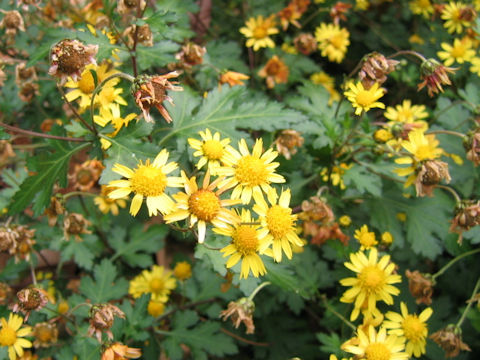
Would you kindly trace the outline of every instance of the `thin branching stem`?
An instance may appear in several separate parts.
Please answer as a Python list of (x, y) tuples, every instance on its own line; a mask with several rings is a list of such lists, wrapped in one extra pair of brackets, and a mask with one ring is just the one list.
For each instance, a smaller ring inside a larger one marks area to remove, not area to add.
[(459, 320), (456, 325), (457, 328), (461, 328), (462, 325), (466, 317), (466, 316), (470, 310), (470, 309), (474, 302), (475, 304), (475, 298), (480, 288), (480, 277), (477, 281), (471, 296), (468, 302), (467, 306), (463, 312)]
[(477, 253), (480, 252), (480, 248), (476, 248), (478, 249), (471, 250), (459, 255), (453, 259), (451, 260), (445, 265), (437, 272), (433, 275), (432, 276), (432, 280), (436, 279), (443, 274), (452, 266), (457, 262), (462, 259), (469, 256)]
[(34, 137), (38, 137), (51, 139), (67, 141), (76, 142), (87, 142), (89, 141), (83, 138), (76, 138), (59, 136), (47, 134), (40, 133), (33, 131), (23, 129), (10, 125), (0, 122), (0, 126), (10, 131), (30, 136)]

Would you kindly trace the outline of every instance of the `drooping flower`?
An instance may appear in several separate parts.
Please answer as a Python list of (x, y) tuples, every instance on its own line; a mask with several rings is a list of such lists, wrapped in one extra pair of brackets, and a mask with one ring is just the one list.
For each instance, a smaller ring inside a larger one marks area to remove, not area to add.
[(355, 230), (354, 237), (354, 238), (358, 240), (360, 244), (361, 245), (360, 250), (365, 250), (370, 249), (378, 244), (378, 242), (375, 238), (375, 234), (374, 232), (370, 232), (367, 225), (363, 225), (360, 229)]
[(449, 66), (456, 62), (459, 64), (463, 64), (464, 62), (469, 61), (475, 56), (475, 51), (472, 47), (473, 45), (470, 39), (466, 37), (462, 39), (455, 38), (453, 45), (446, 43), (442, 43), (441, 46), (444, 51), (440, 51), (437, 53), (440, 59), (444, 61), (445, 66)]
[(142, 294), (151, 293), (151, 300), (163, 302), (167, 302), (169, 296), (171, 291), (176, 288), (176, 281), (174, 277), (172, 277), (172, 272), (164, 268), (163, 266), (153, 265), (150, 271), (149, 269), (143, 270), (142, 273), (130, 281), (129, 294), (136, 298), (140, 297)]
[(149, 24), (145, 24), (138, 26), (134, 24), (127, 27), (123, 33), (123, 37), (127, 37), (127, 43), (129, 47), (132, 47), (136, 40), (136, 42), (143, 45), (147, 47), (152, 47), (154, 43), (153, 40), (153, 34), (150, 28)]
[(118, 307), (108, 303), (103, 304), (96, 304), (91, 307), (89, 311), (89, 324), (88, 335), (90, 336), (95, 335), (96, 339), (102, 344), (102, 333), (105, 332), (109, 340), (113, 340), (113, 334), (111, 331), (115, 317), (125, 318), (125, 314)]
[(376, 82), (380, 85), (384, 83), (387, 79), (387, 75), (394, 71), (399, 63), (399, 61), (392, 59), (388, 59), (382, 53), (374, 52), (367, 55), (363, 58), (362, 66), (358, 74), (359, 79), (366, 90), (370, 89)]
[(102, 185), (101, 192), (98, 196), (94, 198), (94, 202), (98, 207), (100, 211), (104, 214), (111, 212), (115, 217), (119, 212), (119, 208), (126, 208), (126, 198), (112, 199), (108, 197), (108, 194), (114, 190), (108, 186)]
[(139, 358), (142, 354), (141, 350), (137, 348), (131, 348), (121, 343), (115, 342), (109, 346), (103, 351), (102, 355), (101, 360), (114, 360), (135, 359)]
[(344, 94), (347, 98), (352, 104), (355, 109), (355, 114), (360, 115), (364, 112), (368, 111), (372, 108), (380, 108), (384, 109), (385, 105), (383, 103), (376, 101), (384, 95), (384, 90), (380, 88), (378, 83), (376, 83), (369, 89), (365, 89), (362, 83), (358, 82), (357, 84), (350, 82), (348, 85), (349, 90), (345, 91)]
[(417, 270), (412, 272), (407, 269), (405, 274), (408, 279), (409, 283), (409, 290), (412, 296), (416, 298), (416, 303), (418, 304), (422, 303), (429, 306), (432, 302), (433, 289), (434, 283), (429, 274), (422, 274)]
[(474, 16), (468, 16), (468, 7), (464, 4), (460, 2), (456, 2), (450, 1), (450, 3), (444, 5), (441, 15), (441, 18), (445, 21), (444, 26), (447, 29), (448, 33), (462, 33), (463, 29), (472, 26), (472, 21), (474, 20)]
[(5, 14), (0, 24), (0, 28), (5, 28), (5, 34), (9, 37), (15, 36), (18, 31), (25, 31), (24, 21), (21, 15), (17, 10), (7, 11), (1, 9), (1, 13)]
[(77, 213), (70, 213), (64, 217), (63, 228), (64, 226), (64, 238), (68, 241), (73, 234), (76, 241), (81, 241), (81, 234), (91, 234), (91, 230), (88, 230), (88, 227), (92, 225), (91, 222), (84, 217), (83, 214)]
[(22, 311), (25, 315), (25, 321), (27, 321), (29, 316), (32, 311), (37, 311), (43, 308), (47, 305), (48, 301), (48, 293), (44, 290), (38, 287), (33, 287), (29, 288), (25, 288), (17, 292), (17, 296), (18, 302), (13, 307), (13, 312)]
[(448, 67), (441, 64), (435, 59), (428, 59), (422, 63), (420, 69), (422, 82), (418, 86), (418, 91), (420, 91), (423, 87), (427, 86), (428, 94), (431, 98), (435, 92), (436, 93), (443, 92), (443, 88), (442, 85), (451, 85), (451, 82), (449, 78), (448, 73), (454, 73), (457, 69)]
[(149, 216), (155, 216), (159, 212), (165, 215), (173, 209), (174, 203), (172, 199), (164, 191), (169, 187), (179, 187), (183, 186), (183, 180), (179, 177), (168, 177), (167, 175), (176, 169), (178, 166), (176, 162), (171, 162), (167, 164), (169, 153), (164, 148), (156, 157), (151, 164), (148, 158), (145, 163), (140, 162), (134, 170), (118, 163), (115, 164), (112, 170), (128, 179), (111, 181), (108, 186), (116, 189), (109, 193), (109, 198), (114, 199), (119, 199), (127, 197), (132, 191), (135, 195), (132, 200), (130, 208), (130, 214), (136, 216), (145, 197)]
[(203, 61), (203, 57), (206, 52), (206, 48), (191, 42), (188, 42), (186, 45), (182, 46), (181, 50), (175, 57), (179, 62), (180, 66), (185, 69), (191, 69), (193, 66), (201, 64)]
[(239, 327), (242, 322), (246, 326), (246, 334), (254, 334), (255, 326), (253, 320), (253, 314), (255, 307), (254, 301), (244, 297), (236, 301), (230, 301), (226, 310), (221, 311), (220, 316), (224, 322), (230, 317), (231, 320), (235, 328)]
[(436, 186), (443, 180), (447, 183), (449, 183), (451, 179), (448, 168), (448, 163), (442, 161), (436, 160), (425, 160), (417, 170), (417, 174), (415, 182), (415, 185), (417, 196), (421, 197), (426, 195), (429, 196), (433, 196), (433, 191)]
[(275, 84), (287, 83), (289, 74), (289, 69), (287, 65), (279, 58), (275, 54), (258, 73), (259, 77), (266, 78), (266, 84), (269, 89), (274, 88)]
[(15, 360), (19, 357), (23, 356), (24, 352), (24, 348), (32, 348), (32, 342), (23, 337), (28, 336), (32, 333), (31, 327), (27, 326), (22, 327), (23, 323), (23, 318), (15, 314), (10, 313), (8, 321), (4, 318), (1, 318), (0, 341), (0, 346), (8, 346), (8, 355), (10, 360)]
[(446, 327), (430, 335), (430, 338), (440, 346), (445, 352), (445, 357), (455, 357), (459, 355), (460, 351), (471, 351), (470, 347), (462, 341), (462, 333), (461, 328), (453, 324), (451, 324)]
[(277, 151), (284, 156), (287, 160), (291, 160), (291, 155), (297, 154), (297, 147), (302, 147), (304, 140), (300, 133), (291, 129), (287, 130), (282, 130), (278, 136), (275, 140), (275, 143)]
[(261, 48), (274, 48), (275, 44), (270, 36), (278, 33), (279, 32), (275, 25), (274, 17), (272, 16), (265, 19), (260, 15), (256, 18), (252, 17), (246, 22), (246, 26), (241, 28), (240, 31), (247, 39), (246, 46), (249, 47), (253, 47), (253, 51), (257, 51)]
[(350, 35), (347, 29), (343, 28), (336, 24), (331, 24), (321, 23), (319, 27), (317, 27), (315, 32), (315, 36), (318, 42), (318, 47), (321, 52), (321, 56), (328, 57), (329, 61), (341, 63), (347, 51), (347, 48), (350, 43), (349, 36)]
[(231, 87), (237, 85), (246, 85), (242, 82), (250, 78), (248, 75), (241, 73), (233, 71), (225, 71), (227, 72), (223, 72), (220, 76), (219, 83), (222, 84), (228, 83)]
[(45, 322), (41, 322), (35, 324), (33, 331), (33, 335), (35, 339), (33, 344), (35, 348), (42, 347), (49, 347), (56, 343), (58, 338), (58, 329), (55, 323)]

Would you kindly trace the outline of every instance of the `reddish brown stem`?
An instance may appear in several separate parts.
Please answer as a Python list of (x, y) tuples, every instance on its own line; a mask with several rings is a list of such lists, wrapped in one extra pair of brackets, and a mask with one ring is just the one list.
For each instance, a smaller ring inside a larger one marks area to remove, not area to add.
[(0, 122), (0, 126), (10, 131), (35, 137), (39, 137), (59, 140), (75, 142), (87, 142), (89, 141), (83, 138), (76, 138), (59, 136), (47, 134), (40, 133), (28, 130), (26, 130)]

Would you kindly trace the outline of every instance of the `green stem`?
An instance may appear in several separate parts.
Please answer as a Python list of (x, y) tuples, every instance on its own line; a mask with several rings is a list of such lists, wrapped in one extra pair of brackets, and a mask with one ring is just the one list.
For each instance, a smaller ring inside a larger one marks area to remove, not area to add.
[(466, 137), (465, 135), (459, 132), (448, 130), (434, 130), (425, 133), (426, 135), (435, 134), (444, 134), (456, 136), (462, 138), (462, 139)]
[(468, 302), (467, 306), (462, 314), (461, 318), (459, 320), (456, 325), (456, 327), (460, 328), (462, 325), (472, 305), (475, 301), (475, 297), (477, 294), (480, 288), (480, 277), (477, 281), (471, 296)]
[(327, 311), (329, 311), (335, 315), (336, 316), (349, 327), (353, 330), (356, 331), (356, 328), (354, 324), (347, 320), (344, 316), (339, 313), (332, 307), (330, 305), (327, 300), (327, 299), (326, 295), (320, 295), (320, 297)]
[(461, 199), (454, 189), (448, 186), (442, 185), (437, 185), (437, 188), (440, 188), (445, 190), (451, 193), (455, 199), (457, 204), (461, 202)]
[(453, 265), (458, 261), (466, 257), (477, 253), (480, 252), (480, 248), (478, 248), (464, 253), (458, 256), (451, 260), (445, 265), (436, 273), (432, 276), (432, 280), (434, 280), (440, 276)]
[(98, 194), (94, 193), (78, 191), (74, 191), (69, 193), (68, 193), (63, 196), (63, 198), (65, 201), (69, 198), (75, 196), (90, 196), (94, 197), (99, 196)]
[(253, 301), (253, 298), (257, 295), (260, 290), (267, 286), (271, 284), (271, 282), (267, 281), (259, 285), (251, 294), (248, 298), (249, 301)]
[(401, 55), (411, 55), (420, 59), (423, 62), (428, 60), (424, 57), (424, 56), (417, 52), (410, 50), (401, 50), (387, 57), (390, 59), (394, 58)]

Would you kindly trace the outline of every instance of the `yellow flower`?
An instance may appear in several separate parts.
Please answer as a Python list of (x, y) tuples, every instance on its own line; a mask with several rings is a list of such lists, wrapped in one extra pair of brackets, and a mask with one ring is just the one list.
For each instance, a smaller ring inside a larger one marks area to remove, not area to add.
[(423, 45), (425, 42), (426, 41), (417, 34), (414, 34), (409, 37), (409, 42), (412, 44), (416, 44)]
[(330, 105), (335, 101), (339, 101), (340, 99), (340, 94), (336, 91), (335, 87), (335, 83), (334, 79), (324, 72), (318, 72), (318, 73), (311, 74), (310, 79), (314, 84), (321, 85), (329, 92), (330, 96), (328, 104)]
[(475, 55), (475, 51), (472, 47), (472, 43), (470, 39), (465, 38), (461, 40), (459, 39), (454, 39), (453, 46), (446, 43), (442, 43), (441, 46), (444, 50), (437, 53), (440, 59), (444, 61), (445, 66), (449, 66), (456, 62), (460, 64), (464, 63), (466, 61), (470, 61)]
[(219, 183), (219, 188), (228, 187), (234, 187), (231, 197), (233, 199), (241, 199), (243, 204), (247, 204), (251, 202), (252, 194), (255, 196), (261, 195), (262, 189), (266, 194), (271, 188), (270, 183), (281, 183), (285, 182), (284, 177), (275, 173), (275, 169), (279, 166), (279, 162), (272, 162), (279, 154), (275, 151), (269, 149), (262, 154), (263, 143), (262, 139), (257, 139), (254, 146), (251, 155), (245, 140), (241, 139), (239, 142), (239, 148), (240, 152), (232, 148), (228, 149), (225, 159), (226, 166), (218, 169), (218, 174), (222, 176), (227, 176), (228, 178)]
[(291, 194), (289, 189), (282, 191), (277, 203), (277, 194), (276, 190), (272, 188), (268, 194), (268, 200), (271, 206), (269, 207), (262, 196), (255, 199), (257, 203), (253, 206), (253, 210), (259, 215), (259, 219), (262, 227), (260, 230), (260, 239), (264, 240), (263, 245), (260, 249), (261, 254), (272, 244), (274, 260), (278, 262), (282, 261), (282, 249), (288, 259), (292, 259), (292, 249), (291, 245), (295, 245), (302, 247), (303, 243), (296, 233), (296, 223), (297, 215), (292, 215), (292, 210), (289, 206)]
[(229, 147), (230, 139), (226, 138), (222, 140), (220, 138), (220, 133), (216, 132), (213, 136), (208, 127), (204, 132), (200, 130), (199, 134), (202, 139), (202, 141), (189, 137), (188, 142), (192, 149), (198, 150), (192, 154), (195, 157), (201, 157), (196, 165), (197, 169), (201, 169), (206, 164), (208, 164), (208, 169), (211, 175), (217, 175), (217, 169), (224, 163), (227, 149)]
[(321, 23), (319, 27), (317, 27), (315, 32), (315, 36), (318, 42), (318, 47), (321, 52), (321, 56), (328, 57), (329, 61), (341, 63), (347, 51), (347, 48), (350, 43), (349, 38), (349, 34), (348, 30), (344, 28), (340, 28), (339, 24), (331, 24)]
[(358, 358), (364, 360), (406, 360), (409, 358), (408, 354), (404, 352), (405, 345), (403, 339), (399, 338), (394, 335), (387, 335), (385, 328), (382, 328), (377, 332), (373, 326), (369, 326), (368, 330), (368, 334), (359, 328), (357, 332), (356, 344), (350, 341), (343, 345), (342, 344), (342, 349), (347, 352), (357, 355)]
[(120, 106), (117, 104), (113, 104), (108, 109), (103, 108), (100, 109), (100, 115), (94, 115), (94, 122), (98, 124), (104, 128), (110, 121), (116, 130), (111, 134), (108, 135), (114, 137), (124, 126), (127, 127), (131, 120), (135, 119), (137, 116), (137, 114), (133, 113), (128, 114), (125, 118), (122, 117), (120, 111)]
[(432, 314), (433, 310), (429, 307), (423, 310), (419, 315), (413, 314), (409, 314), (405, 303), (402, 301), (400, 305), (401, 309), (401, 314), (389, 311), (385, 316), (389, 321), (384, 321), (383, 326), (388, 330), (388, 334), (392, 334), (406, 339), (406, 351), (410, 357), (411, 356), (419, 357), (426, 352), (425, 348), (426, 344), (426, 338), (428, 334), (428, 330), (426, 322)]
[(341, 226), (346, 227), (350, 226), (352, 221), (350, 217), (348, 215), (344, 215), (339, 218), (339, 221), (338, 221)]
[(114, 199), (109, 198), (108, 195), (113, 189), (110, 188), (102, 184), (100, 195), (94, 198), (94, 202), (98, 207), (100, 211), (104, 214), (111, 212), (114, 216), (118, 215), (119, 211), (119, 207), (124, 209), (126, 206), (126, 202), (124, 198)]
[(191, 277), (192, 273), (191, 268), (191, 264), (186, 261), (181, 261), (176, 264), (174, 268), (173, 273), (176, 278), (180, 280), (185, 280)]
[(411, 10), (413, 14), (420, 15), (427, 19), (434, 13), (434, 9), (432, 4), (430, 0), (414, 0), (409, 2), (409, 5)]
[(382, 234), (381, 239), (382, 244), (389, 245), (391, 245), (393, 242), (393, 237), (391, 233), (387, 231)]
[(360, 229), (355, 230), (354, 237), (354, 238), (358, 240), (360, 244), (361, 245), (360, 250), (364, 250), (369, 249), (373, 247), (378, 244), (378, 242), (375, 238), (375, 236), (374, 232), (370, 232), (367, 230), (369, 230), (367, 225), (363, 225)]
[(17, 354), (20, 358), (24, 353), (24, 348), (31, 348), (32, 344), (29, 340), (22, 338), (26, 336), (31, 335), (32, 331), (29, 326), (22, 327), (23, 323), (23, 319), (22, 317), (12, 313), (10, 313), (8, 321), (4, 318), (1, 319), (0, 340), (0, 346), (8, 346), (8, 354), (10, 360), (14, 360), (17, 358)]
[(151, 301), (167, 302), (170, 293), (176, 286), (176, 280), (172, 276), (172, 272), (164, 268), (163, 266), (153, 265), (152, 270), (143, 270), (142, 273), (130, 281), (129, 294), (136, 298), (137, 298), (146, 293), (151, 293)]
[(469, 70), (473, 73), (477, 74), (477, 76), (480, 76), (480, 57), (473, 57), (470, 61), (472, 65), (471, 66)]
[(445, 5), (441, 14), (441, 18), (445, 21), (444, 26), (449, 33), (461, 33), (464, 27), (466, 28), (471, 26), (471, 21), (468, 21), (463, 15), (464, 10), (465, 12), (466, 5), (460, 2), (455, 2), (451, 1), (449, 4)]
[(255, 52), (261, 48), (267, 47), (274, 48), (275, 44), (269, 35), (277, 34), (279, 32), (275, 25), (273, 15), (265, 19), (261, 15), (256, 18), (252, 17), (246, 23), (246, 27), (242, 27), (240, 31), (244, 36), (248, 38), (246, 45), (248, 47), (252, 47)]
[(127, 106), (128, 104), (120, 95), (124, 90), (120, 88), (110, 87), (105, 87), (104, 85), (96, 97), (95, 101), (97, 102), (98, 97), (98, 103), (102, 109), (109, 109), (113, 112), (113, 107), (120, 105)]
[(148, 305), (147, 307), (147, 311), (151, 316), (156, 317), (157, 317), (163, 314), (165, 310), (165, 305), (163, 302), (159, 301), (150, 300)]
[(384, 109), (385, 105), (383, 103), (376, 101), (384, 95), (384, 90), (380, 88), (378, 83), (376, 83), (369, 89), (365, 89), (361, 82), (357, 82), (357, 84), (350, 82), (348, 85), (349, 90), (344, 93), (347, 98), (352, 104), (355, 109), (355, 115), (361, 115), (363, 111), (367, 112), (372, 108), (380, 108)]
[[(333, 167), (330, 174), (330, 179), (333, 185), (336, 186), (340, 186), (340, 189), (344, 190), (346, 187), (343, 181), (342, 177), (348, 169), (349, 169), (354, 165), (352, 164), (348, 164), (342, 163), (338, 166), (333, 166)], [(329, 168), (325, 168), (320, 172), (320, 176), (322, 176), (322, 180), (325, 182), (329, 181)]]
[(384, 116), (391, 121), (394, 121), (406, 123), (413, 123), (419, 120), (427, 118), (428, 114), (424, 105), (412, 105), (410, 100), (404, 100), (401, 104), (397, 104), (394, 108), (389, 106), (384, 113)]
[(134, 170), (118, 163), (115, 164), (112, 170), (128, 179), (110, 181), (108, 187), (117, 188), (108, 195), (110, 199), (119, 199), (127, 197), (132, 191), (135, 195), (132, 200), (130, 208), (130, 214), (136, 216), (142, 204), (144, 198), (146, 198), (146, 202), (149, 213), (149, 217), (158, 213), (166, 214), (171, 211), (174, 206), (174, 201), (165, 193), (166, 187), (181, 187), (184, 181), (179, 177), (167, 177), (168, 174), (175, 170), (178, 166), (174, 161), (167, 164), (169, 153), (164, 148), (157, 156), (151, 164), (149, 159), (144, 163), (140, 162)]
[[(231, 237), (233, 242), (220, 250), (224, 257), (230, 256), (226, 264), (226, 268), (231, 268), (241, 260), (241, 269), (240, 278), (247, 278), (251, 270), (254, 277), (262, 276), (267, 272), (263, 262), (258, 253), (260, 248), (264, 247), (264, 243), (266, 239), (260, 240), (260, 233), (259, 229), (260, 225), (252, 225), (254, 221), (251, 216), (250, 211), (243, 209), (240, 216), (232, 227), (228, 224), (226, 228), (214, 228), (213, 231), (219, 234)], [(267, 250), (266, 255), (272, 255)]]
[(298, 52), (296, 48), (292, 45), (288, 43), (283, 43), (281, 46), (282, 51), (284, 51), (286, 53), (295, 55), (299, 53)]
[(384, 129), (378, 129), (373, 133), (374, 140), (380, 143), (385, 143), (392, 139), (393, 137), (393, 133), (392, 135), (391, 131)]
[(352, 321), (357, 318), (362, 307), (366, 304), (366, 313), (372, 313), (376, 308), (376, 302), (382, 300), (388, 305), (393, 304), (393, 300), (392, 295), (398, 295), (401, 290), (391, 285), (401, 282), (401, 276), (393, 273), (395, 269), (395, 264), (390, 262), (390, 255), (385, 255), (378, 262), (378, 252), (376, 248), (372, 248), (369, 253), (368, 259), (363, 251), (350, 254), (350, 262), (343, 263), (347, 268), (357, 273), (356, 277), (351, 277), (339, 280), (342, 286), (351, 286), (351, 288), (345, 291), (340, 301), (347, 303), (354, 303), (354, 309), (350, 317)]
[(369, 8), (370, 4), (368, 0), (356, 0), (355, 9), (362, 10), (367, 10)]

